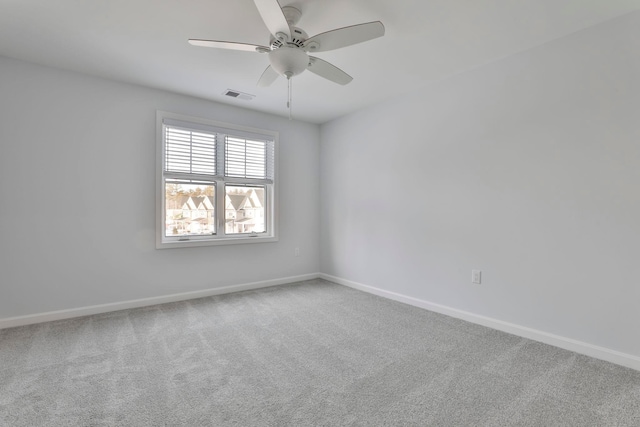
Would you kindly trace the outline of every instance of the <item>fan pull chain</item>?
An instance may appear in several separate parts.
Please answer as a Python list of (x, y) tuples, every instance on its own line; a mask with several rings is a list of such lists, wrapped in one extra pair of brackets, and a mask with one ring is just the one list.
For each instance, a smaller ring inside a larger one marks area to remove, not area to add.
[(288, 97), (287, 106), (289, 110), (289, 120), (292, 120), (292, 79), (289, 77), (287, 78), (288, 82)]

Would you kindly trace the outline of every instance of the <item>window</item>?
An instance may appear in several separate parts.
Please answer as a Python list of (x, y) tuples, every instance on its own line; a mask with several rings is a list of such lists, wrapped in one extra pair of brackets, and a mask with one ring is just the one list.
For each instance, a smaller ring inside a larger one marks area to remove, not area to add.
[(156, 248), (165, 248), (276, 241), (276, 188), (275, 179), (276, 165), (277, 133), (226, 124), (159, 111), (157, 115), (157, 167), (158, 171)]

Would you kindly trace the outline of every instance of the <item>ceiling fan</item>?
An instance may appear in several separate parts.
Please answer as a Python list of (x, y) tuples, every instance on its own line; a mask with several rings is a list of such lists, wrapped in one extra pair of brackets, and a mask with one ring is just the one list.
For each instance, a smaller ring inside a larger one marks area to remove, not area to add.
[(284, 76), (288, 80), (304, 71), (308, 70), (326, 79), (342, 85), (348, 84), (353, 78), (337, 67), (319, 58), (309, 55), (309, 52), (324, 52), (360, 43), (383, 36), (385, 31), (383, 24), (377, 21), (340, 28), (309, 37), (306, 32), (295, 26), (303, 14), (300, 10), (292, 6), (281, 7), (277, 0), (254, 0), (256, 6), (271, 35), (268, 46), (257, 45), (235, 42), (197, 39), (188, 39), (191, 45), (254, 52), (268, 55), (270, 63), (258, 81), (258, 86), (265, 87), (270, 86), (280, 76)]

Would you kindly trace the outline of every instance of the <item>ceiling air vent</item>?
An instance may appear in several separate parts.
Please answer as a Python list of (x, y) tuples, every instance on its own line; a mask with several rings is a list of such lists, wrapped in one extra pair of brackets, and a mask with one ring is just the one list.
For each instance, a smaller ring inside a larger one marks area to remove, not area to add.
[(223, 94), (227, 96), (239, 99), (246, 100), (251, 100), (256, 96), (254, 95), (253, 95), (234, 90), (228, 89), (223, 93)]

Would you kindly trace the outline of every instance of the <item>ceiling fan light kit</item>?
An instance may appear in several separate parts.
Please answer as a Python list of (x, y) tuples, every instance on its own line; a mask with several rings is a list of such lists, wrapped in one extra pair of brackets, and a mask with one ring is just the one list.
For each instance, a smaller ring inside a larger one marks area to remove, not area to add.
[(294, 47), (284, 46), (283, 47), (273, 50), (269, 53), (269, 60), (271, 65), (277, 73), (287, 78), (288, 79), (303, 72), (309, 66), (309, 56), (304, 50)]
[[(291, 78), (307, 70), (326, 79), (342, 85), (348, 84), (353, 78), (337, 67), (323, 60), (309, 55), (308, 52), (323, 52), (353, 45), (383, 36), (385, 30), (383, 25), (380, 21), (376, 21), (337, 29), (322, 33), (309, 38), (306, 32), (296, 26), (302, 15), (300, 10), (291, 6), (281, 7), (277, 0), (253, 0), (265, 24), (272, 35), (268, 46), (255, 45), (243, 43), (213, 40), (189, 39), (190, 45), (262, 53), (268, 54), (270, 64), (264, 72), (258, 81), (258, 86), (265, 87), (271, 85), (280, 75), (288, 79), (290, 88)], [(292, 105), (288, 102), (289, 110)]]

